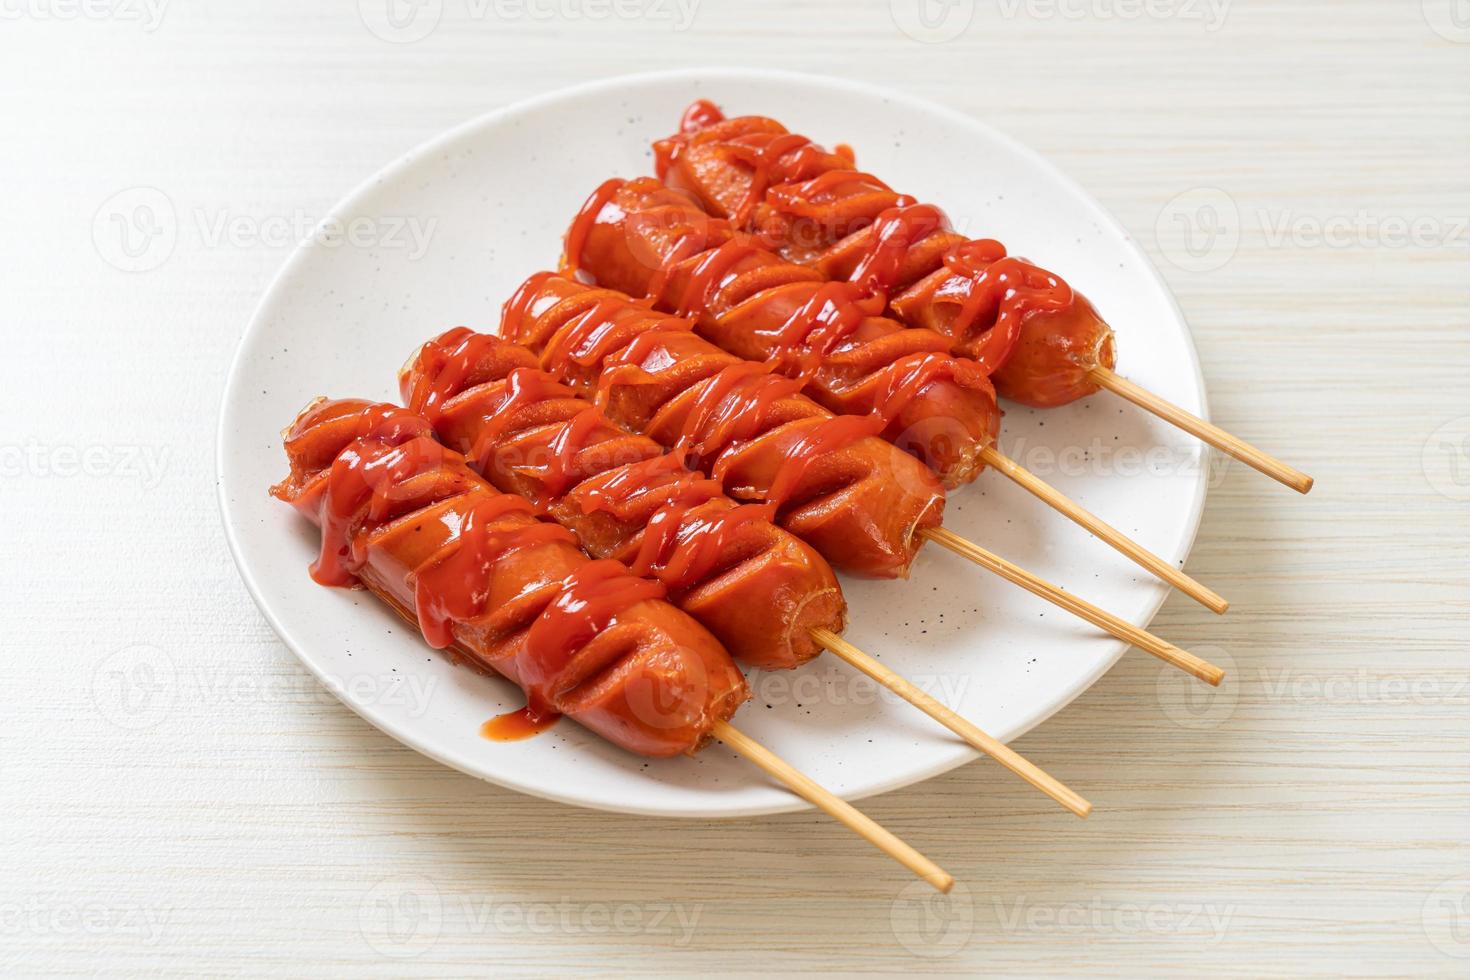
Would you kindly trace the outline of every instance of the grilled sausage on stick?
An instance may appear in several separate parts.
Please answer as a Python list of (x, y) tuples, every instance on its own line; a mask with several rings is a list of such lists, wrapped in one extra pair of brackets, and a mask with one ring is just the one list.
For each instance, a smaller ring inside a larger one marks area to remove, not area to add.
[(468, 464), (500, 490), (519, 495), (574, 533), (590, 555), (627, 562), (636, 575), (652, 575), (668, 589), (670, 600), (707, 626), (737, 659), (767, 669), (796, 667), (827, 647), (1082, 817), (1091, 811), (1089, 803), (1013, 751), (841, 638), (846, 607), (831, 568), (809, 545), (769, 521), (775, 507), (765, 503), (735, 504), (705, 474), (691, 470), (657, 443), (613, 424), (599, 409), (536, 368), (536, 356), (519, 344), (459, 327), (421, 346), (400, 373), (400, 391), (409, 409), (429, 419), (441, 441), (464, 454)]
[(931, 330), (906, 328), (894, 319), (875, 315), (883, 305), (867, 303), (853, 283), (825, 281), (816, 270), (782, 260), (750, 236), (732, 233), (726, 220), (709, 218), (685, 192), (671, 190), (652, 178), (605, 181), (589, 198), (568, 230), (563, 266), (608, 287), (648, 297), (661, 309), (693, 316), (700, 334), (736, 356), (775, 363), (780, 371), (805, 383), (810, 394), (836, 413), (871, 413), (883, 422), (882, 435), (934, 466), (948, 486), (973, 477), (986, 462), (1153, 574), (1218, 613), (1228, 608), (1224, 599), (1083, 508), (995, 449), (999, 415), (985, 371), (977, 362), (950, 355), (948, 340)]
[[(576, 390), (593, 394), (614, 421), (693, 458), (739, 500), (776, 504), (776, 522), (809, 542), (837, 568), (891, 578), (906, 571), (922, 541), (930, 539), (1156, 656), (1214, 685), (1224, 676), (1218, 668), (1074, 596), (939, 526), (944, 491), (930, 470), (886, 441), (861, 434), (877, 430), (870, 419), (833, 415), (796, 392), (801, 382), (772, 375), (761, 365), (739, 359), (694, 334), (687, 320), (655, 312), (614, 290), (591, 287), (555, 273), (530, 276), (504, 308), (500, 333), (535, 350), (543, 367)], [(831, 428), (838, 434), (829, 443), (822, 435)]]
[(687, 615), (664, 601), (662, 584), (635, 576), (617, 561), (588, 559), (563, 527), (538, 521), (524, 498), (498, 492), (466, 466), (463, 457), (440, 446), (427, 419), (399, 408), (370, 402), (317, 400), (306, 408), (284, 435), (291, 474), (271, 491), (321, 528), (322, 544), (311, 574), (322, 585), (365, 586), (421, 631), (429, 644), (510, 679), (525, 691), (530, 707), (547, 715), (566, 714), (616, 745), (652, 758), (693, 753), (716, 737), (894, 857), (943, 892), (954, 880), (922, 855), (734, 729), (728, 720), (749, 695), (744, 679), (720, 644)]
[(1113, 332), (1089, 302), (1058, 276), (1012, 255), (994, 239), (969, 240), (953, 231), (940, 209), (895, 191), (875, 176), (857, 170), (850, 148), (829, 152), (767, 117), (726, 118), (715, 105), (701, 99), (687, 109), (679, 133), (656, 144), (658, 174), (672, 185), (692, 192), (711, 213), (732, 218), (738, 227), (754, 231), (791, 261), (812, 265), (829, 278), (854, 282), (870, 295), (887, 297), (892, 314), (912, 326), (933, 329), (948, 338), (954, 352), (988, 364), (997, 390), (1007, 398), (1040, 408), (1064, 404), (1106, 388), (1301, 493), (1311, 490), (1312, 478), (1116, 374)]

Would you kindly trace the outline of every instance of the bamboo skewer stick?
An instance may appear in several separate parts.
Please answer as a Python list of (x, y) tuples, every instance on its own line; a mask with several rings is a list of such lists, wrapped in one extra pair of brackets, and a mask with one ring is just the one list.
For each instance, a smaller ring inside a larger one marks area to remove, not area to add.
[(1019, 754), (876, 660), (831, 631), (813, 627), (811, 635), (829, 651), (927, 714), (961, 737), (973, 747), (986, 754), (1079, 817), (1087, 817), (1092, 809), (1092, 804)]
[(921, 530), (920, 534), (929, 540), (996, 573), (1024, 589), (1060, 607), (1164, 661), (1214, 686), (1218, 686), (1225, 674), (1222, 669), (1060, 588), (942, 527)]
[(1089, 371), (1089, 378), (1104, 388), (1185, 431), (1273, 479), (1303, 494), (1311, 491), (1314, 481), (1312, 477), (1257, 449), (1220, 428), (1194, 415), (1104, 367), (1096, 366)]
[(1159, 578), (1217, 614), (1222, 614), (1230, 607), (1227, 600), (1127, 537), (994, 448), (989, 446), (981, 452), (981, 458), (992, 467)]
[(825, 789), (785, 761), (726, 721), (716, 721), (712, 733), (736, 752), (799, 795), (840, 822), (907, 868), (942, 893), (950, 892), (954, 882), (952, 876), (907, 844), (857, 809)]

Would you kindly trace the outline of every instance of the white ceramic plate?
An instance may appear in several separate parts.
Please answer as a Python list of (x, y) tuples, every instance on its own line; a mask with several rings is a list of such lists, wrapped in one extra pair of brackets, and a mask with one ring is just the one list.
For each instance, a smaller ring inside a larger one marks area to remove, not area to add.
[[(1067, 275), (1117, 328), (1123, 372), (1193, 412), (1205, 414), (1202, 380), (1183, 316), (1147, 259), (1097, 203), (1035, 154), (966, 115), (875, 88), (815, 77), (763, 71), (704, 70), (624, 77), (553, 94), (486, 115), (420, 147), (350, 193), (331, 215), (357, 238), (298, 248), (266, 294), (241, 344), (224, 396), (217, 453), (224, 524), (244, 580), (277, 632), (308, 667), (372, 724), (425, 754), (470, 774), (531, 794), (591, 807), (663, 815), (725, 817), (800, 809), (803, 804), (718, 744), (694, 758), (652, 762), (618, 751), (567, 720), (530, 741), (494, 744), (477, 734), (482, 720), (522, 703), (512, 685), (449, 666), (368, 594), (318, 588), (306, 575), (317, 533), (265, 492), (285, 469), (279, 432), (314, 395), (393, 398), (395, 370), (419, 343), (452, 324), (494, 329), (500, 305), (527, 274), (556, 262), (562, 232), (587, 194), (605, 177), (651, 173), (650, 141), (672, 131), (689, 100), (708, 96), (732, 113), (767, 113), (824, 143), (849, 142), (862, 166), (897, 187), (944, 206), (963, 232), (991, 236)], [(844, 581), (853, 615), (849, 638), (1004, 740), (1021, 735), (1084, 691), (1123, 654), (1122, 644), (932, 545), (905, 582)], [(1195, 536), (1206, 484), (1196, 445), (1117, 400), (1104, 396), (1049, 413), (1010, 407), (1001, 447), (1157, 553), (1182, 563)], [(828, 655), (797, 672), (751, 675), (755, 696), (735, 721), (830, 789), (854, 799), (911, 784), (976, 758), (974, 751), (909, 706), (895, 702)], [(1164, 586), (994, 473), (951, 496), (946, 525), (1138, 624), (1147, 624), (1166, 594)], [(1173, 447), (1150, 460), (1138, 457), (1157, 446)], [(429, 232), (423, 248), (409, 231)]]

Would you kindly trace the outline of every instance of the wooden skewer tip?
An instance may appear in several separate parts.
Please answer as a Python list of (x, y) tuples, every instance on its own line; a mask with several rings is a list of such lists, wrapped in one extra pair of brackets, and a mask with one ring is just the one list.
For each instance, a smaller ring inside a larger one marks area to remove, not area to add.
[(990, 466), (1154, 575), (1216, 613), (1221, 615), (1230, 607), (1224, 598), (1160, 557), (1152, 553), (1057, 490), (1049, 484), (991, 446), (982, 451), (981, 458)]
[(717, 720), (712, 727), (712, 734), (740, 755), (803, 798), (839, 821), (942, 893), (950, 892), (954, 883), (954, 878), (911, 846), (851, 805), (825, 789), (755, 740), (746, 735), (727, 721)]
[(1072, 594), (945, 528), (922, 528), (920, 535), (942, 547), (969, 560), (1138, 648), (1214, 686), (1218, 686), (1225, 673), (1220, 668), (1091, 603)]
[(1009, 747), (832, 631), (814, 627), (810, 633), (816, 641), (835, 655), (922, 711), (960, 737), (977, 750), (987, 755), (1079, 817), (1086, 818), (1092, 810), (1091, 803)]
[(1307, 494), (1314, 486), (1314, 478), (1257, 448), (1248, 443), (1102, 366), (1095, 366), (1089, 372), (1089, 376), (1096, 384), (1164, 420), (1301, 494)]

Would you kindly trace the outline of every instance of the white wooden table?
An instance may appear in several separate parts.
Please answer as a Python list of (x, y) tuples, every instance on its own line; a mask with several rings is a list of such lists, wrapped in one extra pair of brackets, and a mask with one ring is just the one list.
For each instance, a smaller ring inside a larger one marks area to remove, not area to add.
[[(336, 4), (19, 0), (0, 6), (3, 357), (0, 366), (4, 710), (0, 714), (0, 974), (365, 975), (786, 973), (1215, 974), (1463, 974), (1470, 972), (1470, 662), (1466, 646), (1470, 485), (1470, 12), (1445, 0), (1245, 2), (1089, 0), (866, 4), (626, 0), (618, 7), (428, 0), (392, 22), (378, 0)], [(1089, 822), (1073, 820), (985, 761), (864, 806), (949, 868), (965, 887), (940, 901), (818, 814), (707, 824), (600, 815), (524, 798), (454, 773), (399, 746), (319, 691), (269, 629), (239, 583), (218, 525), (212, 454), (221, 379), (254, 303), (296, 236), (350, 186), (410, 146), (481, 111), (566, 84), (639, 69), (704, 63), (791, 67), (878, 80), (967, 110), (1044, 151), (1112, 208), (1158, 261), (1192, 320), (1217, 420), (1316, 475), (1319, 487), (1304, 500), (1239, 466), (1226, 467), (1211, 494), (1190, 570), (1235, 601), (1224, 620), (1171, 599), (1155, 629), (1233, 670), (1218, 694), (1203, 693), (1136, 655), (1019, 746), (1099, 805)], [(174, 209), (172, 252), (146, 236), (155, 198)]]

